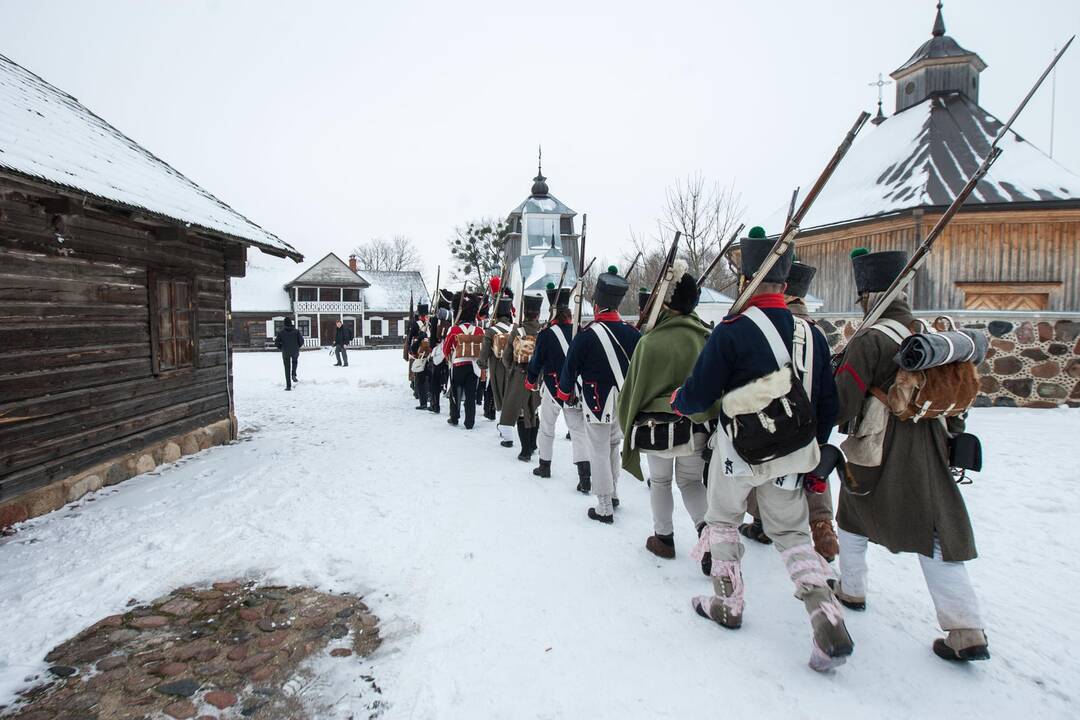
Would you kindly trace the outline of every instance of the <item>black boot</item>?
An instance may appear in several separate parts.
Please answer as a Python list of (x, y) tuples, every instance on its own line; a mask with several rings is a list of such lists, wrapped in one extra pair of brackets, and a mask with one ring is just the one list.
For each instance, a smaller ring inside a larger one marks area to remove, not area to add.
[(753, 523), (743, 523), (739, 528), (739, 532), (745, 537), (765, 545), (772, 545), (772, 540), (764, 531), (762, 522), (760, 518), (754, 518)]
[[(711, 576), (712, 560), (711, 555), (711, 551), (704, 551), (701, 561), (701, 568), (704, 575), (708, 577)], [(707, 525), (704, 521), (696, 527), (698, 536), (700, 538)]]
[(539, 462), (539, 466), (533, 470), (533, 474), (538, 477), (547, 478), (551, 478), (551, 461), (540, 459)]
[(581, 461), (576, 463), (579, 477), (579, 482), (576, 489), (579, 492), (587, 495), (591, 493), (591, 467), (589, 461)]
[(530, 440), (531, 434), (531, 429), (526, 427), (523, 420), (518, 420), (517, 425), (517, 431), (521, 450), (517, 456), (520, 461), (527, 462), (531, 462), (532, 454), (532, 449)]

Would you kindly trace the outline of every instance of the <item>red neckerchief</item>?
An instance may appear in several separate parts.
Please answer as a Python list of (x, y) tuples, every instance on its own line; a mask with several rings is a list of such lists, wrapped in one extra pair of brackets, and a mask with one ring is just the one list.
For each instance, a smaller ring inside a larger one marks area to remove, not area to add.
[(614, 310), (611, 310), (602, 312), (594, 316), (594, 321), (603, 322), (617, 322), (621, 321), (621, 317), (618, 311)]
[(765, 309), (769, 308), (774, 309), (787, 309), (787, 304), (782, 293), (763, 293), (752, 296), (747, 305)]

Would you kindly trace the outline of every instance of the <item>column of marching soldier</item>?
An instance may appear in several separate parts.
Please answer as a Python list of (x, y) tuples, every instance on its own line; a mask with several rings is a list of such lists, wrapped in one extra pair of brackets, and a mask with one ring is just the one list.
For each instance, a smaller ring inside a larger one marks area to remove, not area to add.
[[(538, 450), (537, 477), (551, 478), (557, 417), (565, 418), (579, 493), (596, 495), (587, 517), (602, 525), (616, 522), (621, 469), (648, 483), (654, 527), (644, 547), (659, 558), (675, 559), (672, 485), (677, 487), (698, 539), (692, 555), (713, 584), (713, 594), (692, 598), (695, 613), (728, 629), (740, 628), (744, 611), (741, 537), (777, 547), (808, 615), (812, 635), (810, 667), (823, 672), (842, 664), (854, 649), (841, 609), (867, 609), (867, 542), (917, 555), (945, 637), (936, 639), (931, 648), (941, 658), (960, 662), (990, 658), (983, 621), (964, 563), (976, 555), (969, 515), (950, 470), (946, 440), (962, 429), (962, 416), (920, 421), (890, 413), (879, 399), (897, 376), (897, 347), (917, 326), (905, 294), (890, 303), (871, 331), (855, 336), (835, 370), (825, 336), (807, 316), (804, 301), (816, 269), (795, 261), (790, 250), (768, 271), (745, 309), (710, 328), (694, 312), (701, 292), (696, 278), (678, 271), (664, 293), (658, 320), (642, 334), (616, 310), (630, 288), (614, 267), (599, 275), (592, 299), (594, 320), (574, 332), (569, 288), (547, 287), (551, 317), (541, 320), (542, 296), (524, 296), (516, 319), (512, 294), (493, 277), (488, 293), (440, 293), (434, 313), (422, 302), (409, 332), (410, 374), (419, 409), (439, 413), (444, 390), (449, 400), (449, 425), (474, 428), (478, 406), (496, 426), (502, 447), (519, 446), (518, 460), (530, 462)], [(864, 314), (902, 271), (908, 258), (903, 252), (865, 252), (852, 252), (853, 272)], [(775, 244), (758, 227), (739, 242), (742, 279), (751, 278)], [(836, 469), (842, 481), (835, 530), (828, 476)], [(827, 442), (836, 424), (849, 436), (844, 445), (847, 461)], [(648, 301), (648, 291), (640, 291), (639, 308)]]

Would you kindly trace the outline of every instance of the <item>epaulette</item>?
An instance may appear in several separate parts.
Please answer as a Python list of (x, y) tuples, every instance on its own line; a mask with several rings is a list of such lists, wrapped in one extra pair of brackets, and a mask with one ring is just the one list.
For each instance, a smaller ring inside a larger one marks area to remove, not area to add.
[(721, 324), (729, 324), (734, 322), (743, 317), (742, 313), (726, 317), (721, 320)]

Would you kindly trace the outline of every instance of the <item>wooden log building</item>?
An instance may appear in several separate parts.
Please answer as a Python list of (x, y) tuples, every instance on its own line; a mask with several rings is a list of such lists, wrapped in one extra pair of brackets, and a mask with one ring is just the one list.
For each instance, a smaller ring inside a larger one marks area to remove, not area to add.
[(249, 246), (279, 258), (303, 259), (293, 247), (251, 222), (109, 125), (73, 98), (7, 58), (0, 56), (0, 527), (55, 509), (85, 493), (235, 436), (229, 331), (230, 277), (243, 275)]
[[(856, 294), (848, 259), (851, 249), (862, 246), (872, 250), (915, 250), (985, 156), (1003, 123), (979, 105), (980, 76), (987, 63), (946, 34), (940, 2), (930, 38), (891, 76), (895, 82), (896, 112), (887, 118), (879, 106), (878, 117), (863, 132), (808, 215), (796, 245), (800, 259), (819, 268), (813, 287), (827, 313), (853, 313)], [(916, 310), (1025, 311), (1078, 312), (1080, 304), (1080, 179), (1012, 130), (1002, 141), (1003, 154), (940, 238), (911, 286), (911, 300)], [(778, 230), (784, 218), (771, 218), (772, 231)]]

